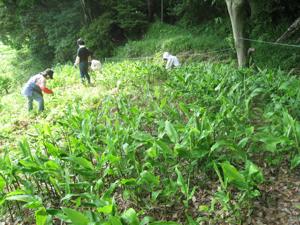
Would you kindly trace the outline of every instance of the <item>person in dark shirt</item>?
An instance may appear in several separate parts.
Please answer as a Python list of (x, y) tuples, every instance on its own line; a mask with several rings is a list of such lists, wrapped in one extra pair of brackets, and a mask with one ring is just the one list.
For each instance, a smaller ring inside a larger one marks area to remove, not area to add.
[(75, 66), (79, 65), (81, 81), (84, 83), (86, 79), (90, 85), (90, 83), (91, 83), (89, 74), (88, 73), (88, 65), (91, 60), (91, 53), (85, 46), (85, 44), (83, 40), (78, 38), (77, 43), (79, 47), (77, 51), (77, 56), (74, 65)]

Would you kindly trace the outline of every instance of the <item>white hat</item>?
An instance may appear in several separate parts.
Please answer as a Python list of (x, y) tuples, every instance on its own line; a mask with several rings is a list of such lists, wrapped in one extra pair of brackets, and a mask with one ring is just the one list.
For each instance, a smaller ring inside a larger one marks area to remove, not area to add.
[(169, 55), (169, 53), (168, 52), (164, 52), (163, 55), (163, 59), (168, 59)]

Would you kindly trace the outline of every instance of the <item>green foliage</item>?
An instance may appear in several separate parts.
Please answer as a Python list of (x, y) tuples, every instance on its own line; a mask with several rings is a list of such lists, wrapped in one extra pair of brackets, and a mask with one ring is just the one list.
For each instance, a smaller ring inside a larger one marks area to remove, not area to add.
[(169, 14), (177, 17), (177, 19), (180, 18), (180, 23), (187, 25), (197, 25), (209, 20), (210, 20), (214, 17), (223, 16), (227, 12), (224, 10), (226, 6), (224, 1), (220, 1), (216, 6), (215, 1), (200, 0), (202, 1), (196, 0), (186, 0), (182, 1), (174, 1), (176, 2), (173, 6), (173, 4), (168, 5), (167, 11), (168, 9)]
[(81, 29), (80, 35), (87, 41), (89, 47), (93, 52), (93, 56), (96, 57), (105, 57), (110, 56), (113, 49), (115, 45), (111, 40), (110, 33), (109, 33), (112, 25), (114, 21), (112, 20), (112, 16), (110, 13), (106, 13), (101, 16), (96, 20), (92, 21), (89, 25)]
[(49, 7), (53, 7), (53, 9), (45, 12), (40, 15), (39, 19), (43, 20), (43, 25), (47, 40), (47, 44), (53, 52), (55, 61), (56, 62), (74, 61), (76, 53), (77, 46), (76, 41), (79, 37), (80, 26), (82, 22), (82, 15), (80, 14), (81, 10), (80, 6), (77, 2), (71, 1), (55, 2)]
[(0, 76), (0, 94), (8, 94), (8, 90), (10, 89), (11, 85), (12, 82), (10, 78), (6, 77), (4, 77)]
[[(228, 48), (228, 44), (226, 43), (225, 38), (228, 32), (229, 28), (228, 24), (221, 24), (211, 23), (210, 26), (205, 25), (198, 27), (194, 29), (187, 29), (179, 26), (175, 26), (164, 24), (158, 22), (151, 25), (147, 33), (142, 41), (130, 41), (123, 47), (116, 49), (116, 55), (120, 57), (130, 57), (147, 56), (151, 56), (155, 53), (166, 51), (170, 52), (173, 54), (182, 53), (186, 53), (187, 58), (191, 54), (199, 52), (216, 50), (217, 49)], [(215, 32), (216, 28), (221, 26), (222, 29)]]
[[(53, 82), (49, 82), (49, 86), (54, 89), (55, 96), (45, 96), (46, 110), (44, 114), (28, 114), (23, 107), (25, 100), (17, 93), (12, 93), (1, 98), (0, 134), (5, 138), (1, 139), (0, 176), (0, 194), (1, 212), (15, 216), (21, 216), (32, 223), (42, 224), (55, 220), (65, 223), (82, 224), (95, 223), (120, 224), (176, 224), (184, 219), (193, 225), (202, 220), (204, 216), (192, 214), (195, 200), (201, 204), (199, 210), (205, 211), (205, 220), (217, 223), (227, 222), (233, 224), (241, 222), (250, 208), (252, 199), (260, 197), (259, 185), (264, 181), (262, 166), (275, 167), (275, 161), (280, 162), (286, 158), (290, 160), (292, 168), (299, 168), (299, 140), (300, 135), (299, 114), (299, 78), (276, 70), (262, 70), (257, 72), (252, 69), (237, 70), (233, 64), (191, 63), (167, 72), (162, 66), (161, 57), (152, 60), (144, 61), (125, 61), (117, 63), (105, 63), (101, 72), (90, 73), (96, 87), (86, 87), (78, 84), (78, 70), (69, 65), (55, 67), (55, 76)], [(161, 215), (175, 209), (181, 214), (169, 221), (160, 221)], [(209, 195), (211, 202), (198, 198), (202, 191), (208, 189), (214, 193)], [(152, 211), (157, 209), (168, 208), (159, 215)], [(210, 188), (211, 183), (220, 184), (217, 190)], [(110, 91), (117, 86), (118, 91), (114, 94)], [(18, 145), (15, 139), (22, 140)]]
[(125, 31), (125, 35), (132, 38), (137, 37), (145, 32), (148, 24), (147, 18), (147, 14), (146, 7), (147, 9), (146, 1), (129, 0), (125, 2), (121, 1), (119, 3), (114, 9), (117, 11), (116, 18), (116, 23)]
[(71, 220), (72, 224), (77, 225), (88, 225), (89, 223), (89, 221), (87, 217), (86, 217), (81, 213), (75, 210), (68, 208), (64, 208), (63, 211), (67, 216), (67, 218)]

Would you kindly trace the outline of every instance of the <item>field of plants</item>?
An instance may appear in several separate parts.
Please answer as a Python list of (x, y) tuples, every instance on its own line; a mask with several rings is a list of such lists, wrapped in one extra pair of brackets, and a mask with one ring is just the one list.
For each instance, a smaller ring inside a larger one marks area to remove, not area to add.
[[(80, 85), (77, 69), (68, 65), (55, 67), (55, 79), (48, 84), (56, 93), (52, 96), (45, 96), (46, 110), (41, 114), (27, 112), (25, 99), (20, 95), (20, 87), (0, 98), (0, 207), (1, 221), (10, 224), (68, 224), (83, 225), (94, 224), (117, 225), (125, 224), (129, 225), (224, 224), (256, 224), (255, 205), (272, 201), (267, 195), (281, 170), (289, 177), (299, 178), (300, 152), (300, 124), (299, 119), (300, 79), (280, 71), (247, 69), (237, 70), (235, 64), (191, 63), (170, 71), (164, 69), (158, 58), (151, 61), (127, 61), (115, 63), (106, 63), (101, 72), (92, 73), (93, 87)], [(294, 200), (289, 207), (291, 214), (280, 214), (283, 219), (298, 223), (300, 205), (293, 184), (300, 184), (290, 182), (288, 188), (294, 191), (289, 198)]]

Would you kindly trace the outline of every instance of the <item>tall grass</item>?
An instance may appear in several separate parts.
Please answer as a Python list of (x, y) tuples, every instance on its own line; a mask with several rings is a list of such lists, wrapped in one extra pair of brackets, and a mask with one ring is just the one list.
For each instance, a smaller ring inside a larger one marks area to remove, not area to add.
[(215, 49), (225, 48), (229, 46), (225, 39), (226, 37), (226, 32), (213, 32), (213, 30), (217, 28), (217, 24), (212, 23), (209, 25), (202, 25), (196, 29), (189, 29), (173, 25), (164, 24), (157, 22), (152, 25), (144, 36), (142, 41), (130, 41), (123, 47), (117, 49), (116, 52), (117, 57), (126, 57), (147, 56), (151, 56), (157, 52), (169, 51), (174, 54), (185, 52), (193, 53), (194, 52), (205, 51)]

